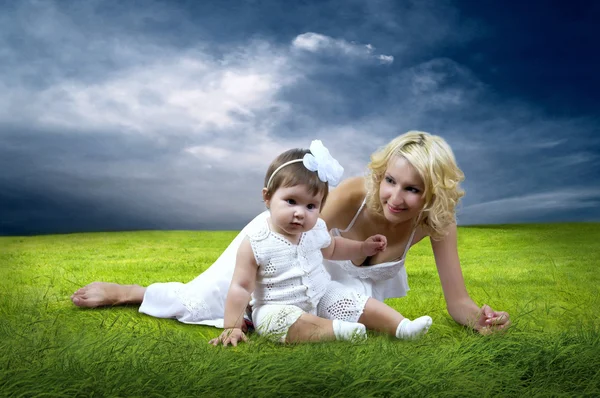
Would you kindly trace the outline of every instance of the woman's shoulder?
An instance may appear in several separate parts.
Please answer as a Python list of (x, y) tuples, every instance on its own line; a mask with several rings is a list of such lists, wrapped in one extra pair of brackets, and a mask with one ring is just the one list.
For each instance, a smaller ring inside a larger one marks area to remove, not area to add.
[(339, 200), (341, 199), (344, 205), (352, 207), (356, 205), (360, 206), (365, 197), (367, 192), (366, 189), (364, 177), (356, 176), (357, 177), (352, 177), (345, 180), (338, 186), (330, 192), (330, 197)]
[(321, 216), (327, 224), (328, 228), (339, 228), (344, 229), (349, 224), (360, 207), (366, 195), (365, 181), (363, 177), (352, 177), (345, 180), (337, 187), (329, 193), (326, 203), (321, 212)]
[(457, 227), (456, 223), (449, 223), (438, 235), (434, 235), (431, 229), (426, 226), (422, 225), (417, 226), (415, 230), (412, 242), (413, 245), (425, 238), (429, 238), (435, 250), (435, 247), (447, 245), (456, 246), (457, 234)]

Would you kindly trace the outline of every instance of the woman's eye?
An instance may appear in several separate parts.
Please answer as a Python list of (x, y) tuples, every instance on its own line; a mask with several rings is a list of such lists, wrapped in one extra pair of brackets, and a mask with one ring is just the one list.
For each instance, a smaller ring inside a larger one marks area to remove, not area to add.
[(296, 203), (297, 202), (293, 199), (287, 199), (286, 202), (291, 205), (295, 205)]
[(407, 187), (407, 189), (409, 192), (416, 193), (420, 193), (420, 190), (416, 188), (412, 187)]
[(390, 184), (393, 184), (394, 182), (392, 178), (387, 176), (386, 175), (385, 180), (386, 182)]

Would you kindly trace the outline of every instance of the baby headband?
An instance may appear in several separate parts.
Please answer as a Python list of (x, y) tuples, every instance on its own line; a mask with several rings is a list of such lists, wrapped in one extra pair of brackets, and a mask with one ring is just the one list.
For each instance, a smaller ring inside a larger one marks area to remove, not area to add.
[(327, 149), (320, 140), (313, 140), (309, 148), (311, 153), (306, 153), (302, 159), (295, 159), (282, 164), (271, 174), (267, 184), (267, 189), (268, 189), (276, 173), (286, 166), (295, 163), (302, 162), (305, 167), (309, 170), (317, 173), (320, 180), (327, 183), (331, 186), (336, 186), (340, 181), (344, 170), (337, 160), (332, 157)]

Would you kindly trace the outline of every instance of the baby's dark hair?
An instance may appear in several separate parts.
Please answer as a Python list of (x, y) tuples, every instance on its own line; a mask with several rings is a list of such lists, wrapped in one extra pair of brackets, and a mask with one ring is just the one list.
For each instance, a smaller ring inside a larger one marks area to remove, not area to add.
[(268, 187), (269, 180), (275, 170), (284, 163), (294, 160), (303, 158), (305, 154), (312, 153), (307, 149), (296, 148), (284, 152), (277, 157), (268, 167), (264, 182), (264, 185), (267, 189), (267, 195), (270, 196), (278, 189), (282, 187), (292, 187), (298, 185), (306, 185), (311, 195), (323, 194), (323, 199), (321, 203), (321, 208), (324, 204), (328, 195), (328, 183), (321, 181), (318, 176), (317, 172), (311, 171), (304, 166), (302, 162), (298, 162), (286, 165), (274, 175)]

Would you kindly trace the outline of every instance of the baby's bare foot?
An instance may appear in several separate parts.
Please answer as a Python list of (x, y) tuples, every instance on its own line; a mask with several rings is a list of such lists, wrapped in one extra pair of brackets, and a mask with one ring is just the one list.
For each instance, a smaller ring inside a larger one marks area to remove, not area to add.
[(72, 302), (77, 306), (93, 308), (103, 306), (116, 305), (123, 304), (125, 300), (127, 289), (131, 289), (131, 286), (119, 285), (120, 284), (101, 282), (93, 282), (77, 290), (71, 297)]

